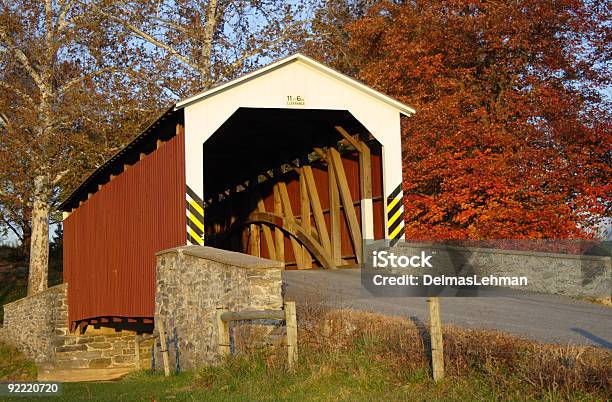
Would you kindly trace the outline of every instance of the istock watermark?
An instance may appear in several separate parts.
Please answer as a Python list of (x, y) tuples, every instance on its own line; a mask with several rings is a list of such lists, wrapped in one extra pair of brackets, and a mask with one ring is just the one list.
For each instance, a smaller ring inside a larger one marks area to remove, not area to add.
[(362, 286), (370, 295), (382, 297), (410, 296), (414, 297), (437, 296), (504, 296), (520, 291), (560, 294), (564, 295), (595, 298), (610, 297), (612, 274), (609, 243), (586, 241), (495, 240), (495, 241), (430, 242), (426, 243), (403, 241), (390, 248), (386, 241), (366, 241), (363, 245)]
[(372, 261), (373, 267), (380, 268), (389, 268), (387, 267), (395, 268), (399, 267), (403, 268), (410, 267), (416, 268), (421, 267), (428, 267), (432, 268), (430, 261), (433, 255), (428, 255), (423, 251), (418, 255), (408, 256), (410, 255), (397, 255), (393, 252), (384, 250), (380, 251), (376, 250), (372, 252)]

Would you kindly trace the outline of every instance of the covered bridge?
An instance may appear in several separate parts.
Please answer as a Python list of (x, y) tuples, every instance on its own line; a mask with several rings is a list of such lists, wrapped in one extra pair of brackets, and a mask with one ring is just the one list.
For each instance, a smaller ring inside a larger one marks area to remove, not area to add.
[(283, 261), (287, 269), (332, 268), (355, 266), (361, 262), (362, 239), (387, 239), (392, 243), (403, 237), (402, 166), (400, 131), (400, 115), (411, 116), (413, 109), (348, 77), (302, 55), (296, 54), (178, 103), (167, 110), (149, 127), (86, 179), (61, 205), (64, 215), (64, 281), (68, 283), (69, 319), (71, 325), (112, 322), (152, 323), (155, 307), (155, 252), (184, 244), (207, 245)]

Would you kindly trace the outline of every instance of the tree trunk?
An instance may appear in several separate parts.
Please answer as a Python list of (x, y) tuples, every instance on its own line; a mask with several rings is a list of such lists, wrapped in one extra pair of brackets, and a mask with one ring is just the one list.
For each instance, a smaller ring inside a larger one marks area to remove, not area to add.
[(201, 50), (200, 75), (200, 80), (204, 88), (208, 88), (211, 82), (211, 63), (213, 39), (218, 19), (217, 10), (218, 0), (209, 0), (206, 11), (206, 19), (204, 29), (204, 36)]
[(29, 224), (28, 225), (24, 225), (23, 230), (23, 238), (21, 246), (19, 248), (19, 258), (26, 262), (29, 260), (29, 255), (31, 244), (31, 228)]
[(49, 234), (49, 212), (48, 179), (45, 175), (38, 175), (34, 181), (34, 199), (33, 199), (30, 252), (28, 287), (27, 295), (33, 295), (47, 289), (48, 285)]
[(32, 233), (31, 226), (31, 210), (30, 206), (23, 206), (23, 214), (21, 218), (22, 223), (21, 227), (22, 233), (22, 241), (21, 245), (19, 249), (19, 258), (27, 263), (29, 260), (29, 255), (31, 244), (31, 237)]

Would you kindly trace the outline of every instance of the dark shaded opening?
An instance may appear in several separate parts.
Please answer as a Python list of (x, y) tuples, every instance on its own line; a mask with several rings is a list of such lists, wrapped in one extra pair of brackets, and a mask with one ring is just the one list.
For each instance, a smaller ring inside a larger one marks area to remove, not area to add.
[(259, 174), (304, 157), (316, 147), (324, 148), (335, 144), (343, 138), (333, 127), (339, 125), (352, 134), (367, 134), (366, 128), (346, 110), (317, 110), (240, 108), (204, 143), (204, 199), (207, 200), (228, 189), (232, 189)]

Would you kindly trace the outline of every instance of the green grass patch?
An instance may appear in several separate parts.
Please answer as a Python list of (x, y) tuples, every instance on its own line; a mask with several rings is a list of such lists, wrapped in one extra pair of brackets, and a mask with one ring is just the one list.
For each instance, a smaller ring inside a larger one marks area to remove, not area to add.
[(452, 401), (479, 400), (519, 400), (523, 401), (548, 400), (581, 400), (588, 401), (605, 400), (610, 396), (603, 393), (586, 393), (581, 391), (564, 393), (548, 390), (534, 391), (534, 387), (520, 380), (518, 376), (510, 377), (507, 382), (496, 384), (490, 377), (476, 369), (459, 376), (452, 375), (438, 383), (433, 383), (428, 369), (400, 370), (393, 364), (386, 365), (379, 357), (373, 354), (375, 348), (369, 347), (353, 350), (342, 354), (330, 355), (306, 346), (301, 352), (303, 356), (294, 372), (287, 372), (282, 358), (271, 357), (261, 353), (230, 358), (221, 365), (183, 373), (166, 378), (162, 374), (145, 371), (133, 373), (118, 381), (93, 383), (68, 383), (63, 385), (63, 395), (45, 400), (70, 401), (159, 401), (165, 400), (188, 401), (288, 401), (304, 400), (313, 401), (429, 400)]

